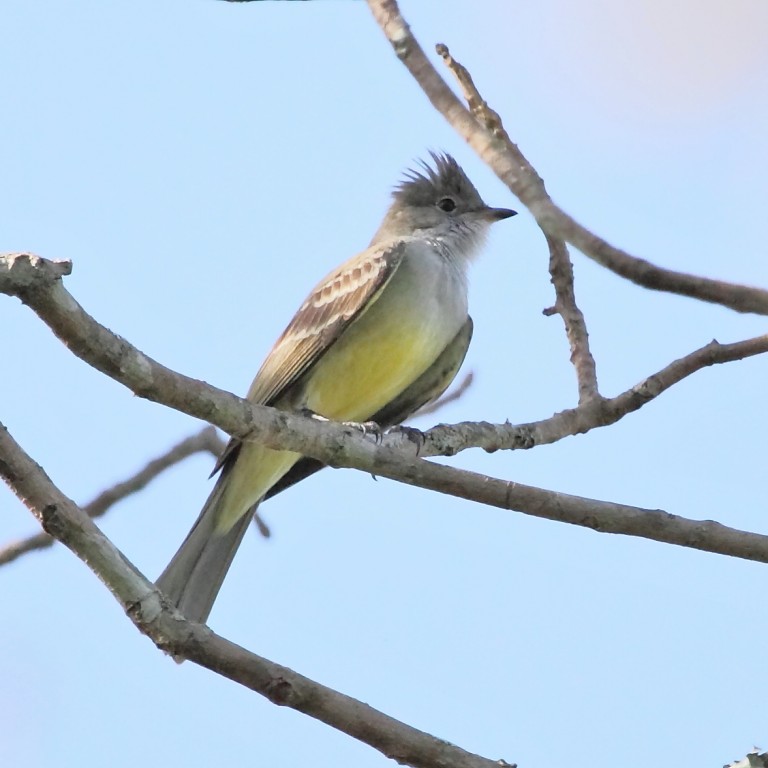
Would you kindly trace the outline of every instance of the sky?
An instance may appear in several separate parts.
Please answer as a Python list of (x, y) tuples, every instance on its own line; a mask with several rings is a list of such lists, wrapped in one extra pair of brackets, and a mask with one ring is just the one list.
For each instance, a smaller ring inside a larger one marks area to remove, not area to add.
[[(553, 300), (545, 242), (530, 216), (431, 107), (390, 49), (363, 2), (332, 1), (227, 4), (211, 0), (119, 3), (6, 1), (1, 12), (0, 251), (27, 250), (75, 265), (64, 285), (94, 317), (166, 366), (243, 394), (267, 351), (317, 279), (367, 245), (404, 170), (433, 149), (454, 153), (489, 204), (521, 209), (517, 218), (499, 224), (471, 276), (470, 308), (476, 331), (465, 366), (476, 378), (465, 397), (415, 425), (472, 420), (527, 422), (575, 405), (577, 392), (562, 323), (541, 313)], [(247, 536), (209, 621), (214, 630), (243, 646), (471, 751), (531, 767), (565, 763), (575, 768), (679, 763), (720, 766), (768, 743), (764, 638), (768, 630), (766, 565), (533, 519), (345, 470), (326, 471), (262, 506), (274, 537)], [(462, 62), (562, 208), (616, 245), (665, 267), (756, 285), (768, 286), (765, 233), (768, 115), (768, 10), (760, 0), (662, 2), (403, 0), (401, 10), (429, 54), (440, 41)], [(388, 760), (371, 748), (190, 664), (176, 665), (133, 628), (106, 589), (77, 558), (60, 546), (0, 568), (0, 742), (6, 763), (30, 768), (155, 765), (385, 766)], [(501, 478), (767, 533), (764, 475), (768, 357), (705, 369), (612, 427), (526, 452), (465, 452), (444, 462)], [(1, 296), (0, 420), (65, 493), (82, 504), (202, 426), (196, 420), (138, 398), (71, 355), (31, 311)], [(611, 397), (709, 340), (734, 341), (765, 332), (765, 320), (632, 286), (574, 252), (577, 297), (587, 319), (602, 392)], [(103, 530), (146, 575), (156, 578), (182, 540), (210, 490), (211, 456), (197, 456), (174, 468), (100, 520)], [(35, 532), (36, 521), (8, 490), (0, 487), (0, 543)]]

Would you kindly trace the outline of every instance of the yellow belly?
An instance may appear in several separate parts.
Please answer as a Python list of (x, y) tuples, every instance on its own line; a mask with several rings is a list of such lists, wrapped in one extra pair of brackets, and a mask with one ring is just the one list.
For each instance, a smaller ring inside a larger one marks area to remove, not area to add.
[(424, 330), (400, 322), (377, 326), (369, 324), (334, 346), (317, 364), (304, 389), (304, 398), (307, 408), (331, 420), (365, 421), (397, 396), (432, 364), (445, 345), (432, 334), (425, 334)]

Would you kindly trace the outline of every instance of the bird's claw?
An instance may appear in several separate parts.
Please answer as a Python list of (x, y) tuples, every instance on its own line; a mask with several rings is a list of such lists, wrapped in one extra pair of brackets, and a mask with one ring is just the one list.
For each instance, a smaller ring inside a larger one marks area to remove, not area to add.
[(421, 430), (411, 427), (401, 425), (397, 425), (388, 430), (388, 434), (401, 434), (416, 446), (416, 454), (418, 457), (425, 442), (425, 435)]
[[(358, 422), (352, 421), (343, 421), (343, 425), (354, 429), (362, 433), (363, 436), (372, 436), (376, 445), (381, 445), (385, 432), (377, 422), (373, 421)], [(416, 446), (416, 455), (419, 455), (425, 442), (425, 438), (424, 434), (421, 430), (411, 427), (401, 425), (397, 425), (387, 429), (385, 434), (401, 434)], [(299, 412), (304, 416), (321, 421), (328, 421), (328, 419), (308, 408), (302, 408)]]
[(367, 421), (365, 422), (343, 422), (344, 425), (362, 432), (363, 436), (372, 435), (377, 446), (382, 442), (383, 435), (383, 431), (379, 424), (373, 421)]

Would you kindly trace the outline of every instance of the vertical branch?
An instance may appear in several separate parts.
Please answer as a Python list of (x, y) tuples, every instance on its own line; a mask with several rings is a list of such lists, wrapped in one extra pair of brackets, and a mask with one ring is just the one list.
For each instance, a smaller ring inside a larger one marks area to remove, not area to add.
[(552, 283), (556, 293), (556, 301), (554, 306), (544, 311), (545, 315), (559, 314), (563, 321), (570, 348), (570, 359), (576, 371), (580, 406), (600, 396), (598, 386), (595, 360), (590, 351), (587, 327), (583, 314), (577, 304), (575, 298), (573, 268), (567, 247), (563, 241), (545, 234), (550, 253), (549, 268)]

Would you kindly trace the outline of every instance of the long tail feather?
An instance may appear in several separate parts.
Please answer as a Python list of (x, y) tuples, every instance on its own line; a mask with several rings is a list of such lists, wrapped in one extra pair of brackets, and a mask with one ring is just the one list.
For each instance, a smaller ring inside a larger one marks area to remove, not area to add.
[(205, 623), (240, 543), (252, 517), (251, 511), (239, 518), (231, 529), (223, 533), (217, 532), (216, 527), (226, 481), (226, 473), (218, 481), (193, 527), (176, 554), (156, 582), (157, 586), (185, 617), (196, 622)]

